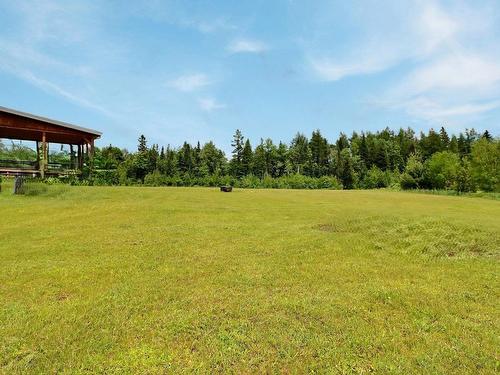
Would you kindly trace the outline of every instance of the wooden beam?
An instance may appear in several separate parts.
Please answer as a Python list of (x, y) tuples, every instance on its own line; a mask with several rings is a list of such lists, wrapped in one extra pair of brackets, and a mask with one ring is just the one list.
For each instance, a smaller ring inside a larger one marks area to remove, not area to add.
[[(58, 135), (58, 138), (67, 137), (73, 137), (81, 139), (98, 138), (99, 135), (92, 134), (82, 130), (73, 129), (62, 126), (44, 122), (42, 121), (11, 114), (0, 111), (0, 131), (5, 132), (20, 132), (24, 131), (29, 132), (34, 132), (38, 133), (38, 140), (40, 140), (41, 133), (45, 131), (48, 141), (56, 141), (51, 138)], [(2, 137), (9, 138), (4, 135)]]

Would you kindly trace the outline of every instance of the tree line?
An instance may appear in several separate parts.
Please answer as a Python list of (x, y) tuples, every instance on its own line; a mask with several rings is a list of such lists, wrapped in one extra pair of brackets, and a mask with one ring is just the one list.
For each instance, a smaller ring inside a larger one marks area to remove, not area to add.
[[(288, 144), (281, 141), (277, 144), (267, 137), (254, 145), (237, 129), (231, 142), (232, 152), (229, 158), (212, 142), (192, 144), (185, 142), (180, 148), (160, 147), (156, 144), (149, 146), (144, 135), (139, 136), (137, 150), (133, 153), (111, 145), (96, 150), (94, 162), (95, 168), (90, 181), (99, 184), (134, 184), (182, 186), (215, 186), (225, 184), (243, 187), (294, 188), (325, 188), (364, 189), (388, 187), (400, 187), (404, 189), (443, 189), (464, 192), (480, 190), (500, 192), (500, 140), (494, 137), (487, 131), (481, 134), (472, 129), (452, 136), (442, 127), (438, 132), (432, 129), (417, 135), (411, 128), (394, 131), (388, 128), (375, 132), (355, 132), (349, 137), (343, 133), (334, 142), (330, 142), (317, 130), (313, 131), (310, 137), (298, 132)], [(0, 146), (0, 156), (8, 152), (6, 146)]]

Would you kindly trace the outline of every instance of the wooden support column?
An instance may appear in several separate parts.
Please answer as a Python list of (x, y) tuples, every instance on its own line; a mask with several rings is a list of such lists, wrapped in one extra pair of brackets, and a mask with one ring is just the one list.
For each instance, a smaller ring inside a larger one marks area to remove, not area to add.
[(48, 161), (48, 151), (46, 139), (46, 135), (45, 131), (42, 135), (42, 161), (40, 164), (40, 173), (42, 178), (46, 177), (45, 176), (45, 172), (47, 167)]
[(75, 168), (74, 157), (74, 151), (73, 146), (72, 144), (68, 145), (70, 146), (70, 169), (77, 169)]
[(94, 144), (94, 140), (91, 140), (90, 147), (89, 159), (90, 169), (92, 172), (94, 165), (94, 155), (95, 149)]
[(39, 171), (40, 169), (40, 145), (38, 139), (36, 142), (36, 163), (37, 161), (36, 167)]
[(82, 145), (80, 144), (78, 144), (77, 158), (78, 162), (78, 168), (81, 172), (83, 166), (82, 157)]

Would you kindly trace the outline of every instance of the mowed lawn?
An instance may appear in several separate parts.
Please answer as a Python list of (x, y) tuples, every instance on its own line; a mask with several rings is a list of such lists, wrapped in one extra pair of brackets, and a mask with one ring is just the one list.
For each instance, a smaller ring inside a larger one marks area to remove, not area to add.
[(378, 191), (237, 190), (229, 194), (206, 188), (72, 187), (58, 195), (29, 197), (15, 196), (4, 190), (0, 196), (0, 372), (5, 374), (28, 373), (134, 373), (223, 372), (246, 373), (264, 372), (297, 373), (458, 373), (483, 374), (499, 372), (500, 324), (499, 298), (500, 202), (486, 199)]

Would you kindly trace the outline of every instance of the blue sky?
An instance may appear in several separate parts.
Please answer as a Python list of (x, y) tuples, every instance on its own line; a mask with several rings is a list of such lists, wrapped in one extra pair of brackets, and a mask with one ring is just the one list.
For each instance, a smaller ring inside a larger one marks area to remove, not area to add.
[(379, 130), (386, 126), (396, 128), (410, 126), (419, 131), (443, 125), (455, 131), (473, 127), (480, 130), (488, 129), (496, 135), (500, 133), (500, 2), (496, 0), (458, 1), (411, 0), (307, 1), (135, 1), (131, 2), (82, 0), (62, 1), (48, 0), (20, 1), (0, 0), (0, 105), (30, 112), (104, 131), (100, 145), (113, 144), (133, 150), (142, 132), (152, 144), (179, 146), (185, 139), (191, 142), (212, 140), (228, 152), (233, 131), (238, 127), (255, 144), (261, 137), (289, 141), (298, 130), (308, 135), (318, 127), (331, 141), (342, 131)]

